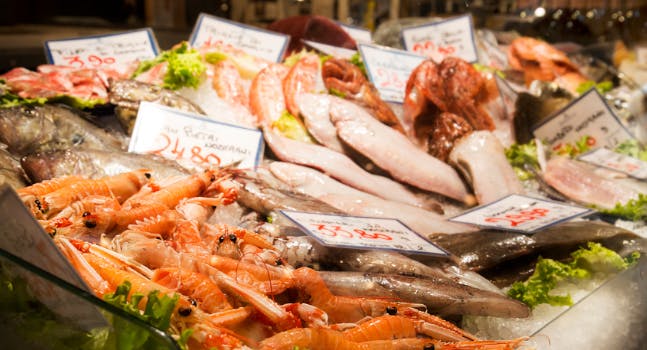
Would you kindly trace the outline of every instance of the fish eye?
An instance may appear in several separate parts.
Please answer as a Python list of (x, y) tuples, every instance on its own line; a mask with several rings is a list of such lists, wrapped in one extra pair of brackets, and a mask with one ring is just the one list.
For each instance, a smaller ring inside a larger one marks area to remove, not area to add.
[(84, 141), (84, 136), (79, 134), (74, 134), (72, 137), (72, 142), (74, 145), (78, 145), (83, 143)]

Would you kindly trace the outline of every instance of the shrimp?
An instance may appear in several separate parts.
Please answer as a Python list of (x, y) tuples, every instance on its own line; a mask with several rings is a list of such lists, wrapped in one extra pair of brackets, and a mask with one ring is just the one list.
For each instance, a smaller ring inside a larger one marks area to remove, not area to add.
[(528, 338), (524, 337), (510, 340), (488, 340), (468, 341), (454, 342), (434, 341), (433, 344), (435, 350), (512, 350), (517, 348)]
[(184, 269), (178, 268), (161, 268), (154, 271), (153, 275), (151, 280), (159, 284), (177, 291), (195, 300), (200, 308), (209, 313), (224, 311), (232, 308), (223, 292), (206, 276), (202, 274)]
[(364, 349), (361, 345), (345, 338), (343, 334), (337, 331), (324, 328), (295, 328), (277, 334), (260, 342), (260, 350), (292, 350), (295, 348), (315, 350), (323, 349), (356, 350)]
[(417, 307), (424, 308), (423, 304), (417, 304), (401, 302), (384, 298), (370, 298), (339, 296), (333, 295), (327, 287), (321, 277), (316, 271), (306, 267), (302, 267), (293, 272), (296, 287), (309, 296), (309, 303), (323, 310), (328, 314), (329, 318), (332, 323), (350, 322), (356, 322), (368, 316), (374, 317), (384, 315), (388, 308), (399, 307)]
[(459, 335), (446, 336), (437, 330), (438, 326), (426, 322), (422, 320), (414, 320), (403, 316), (395, 315), (384, 315), (372, 319), (344, 332), (344, 335), (350, 340), (358, 342), (404, 338), (411, 338), (421, 334), (431, 337), (435, 337), (440, 334), (443, 340), (456, 341), (470, 340)]

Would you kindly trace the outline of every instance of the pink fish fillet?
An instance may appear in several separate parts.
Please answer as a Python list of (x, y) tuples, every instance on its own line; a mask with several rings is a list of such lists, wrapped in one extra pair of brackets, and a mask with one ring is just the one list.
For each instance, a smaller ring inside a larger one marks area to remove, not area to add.
[(452, 167), (418, 148), (402, 134), (376, 120), (360, 107), (350, 102), (342, 100), (334, 100), (330, 107), (330, 116), (337, 129), (337, 133), (342, 140), (367, 157), (380, 167), (388, 172), (396, 179), (423, 189), (441, 194), (469, 204), (474, 204), (475, 200), (458, 174)]
[(510, 194), (523, 194), (524, 190), (522, 185), (506, 158), (503, 147), (497, 137), (491, 131), (475, 131), (459, 140), (455, 145), (449, 156), (449, 162), (462, 171), (464, 175), (471, 183), (479, 204), (487, 204)]
[(594, 172), (594, 169), (582, 162), (562, 157), (553, 157), (547, 163), (543, 178), (548, 184), (567, 197), (575, 201), (586, 204), (593, 205), (602, 208), (610, 209), (614, 207), (616, 203), (625, 203), (632, 199), (637, 199), (639, 192), (635, 189), (630, 187), (619, 181), (602, 177)]
[(384, 177), (366, 172), (346, 156), (322, 146), (310, 144), (290, 139), (273, 132), (267, 128), (263, 128), (264, 136), (267, 143), (278, 158), (284, 161), (295, 163), (315, 168), (355, 188), (383, 198), (418, 206), (424, 206), (424, 201), (413, 194), (403, 185)]

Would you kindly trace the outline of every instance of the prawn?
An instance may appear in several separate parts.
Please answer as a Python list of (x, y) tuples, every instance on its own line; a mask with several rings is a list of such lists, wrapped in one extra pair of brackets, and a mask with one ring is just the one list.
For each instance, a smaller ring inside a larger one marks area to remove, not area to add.
[(167, 268), (155, 269), (151, 280), (159, 284), (177, 291), (195, 300), (200, 308), (209, 313), (217, 312), (231, 309), (232, 307), (224, 294), (216, 284), (203, 274), (180, 268)]

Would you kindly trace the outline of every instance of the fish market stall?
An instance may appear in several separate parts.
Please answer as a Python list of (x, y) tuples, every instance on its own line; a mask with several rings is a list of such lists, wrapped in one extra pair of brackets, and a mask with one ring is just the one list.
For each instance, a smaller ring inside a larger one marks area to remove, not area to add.
[[(158, 28), (142, 27), (47, 38), (41, 63), (26, 66), (16, 63), (0, 74), (0, 235), (0, 331), (11, 345), (47, 349), (488, 349), (643, 348), (646, 338), (647, 164), (647, 84), (622, 69), (647, 70), (635, 7), (609, 58), (595, 53), (595, 43), (558, 44), (559, 35), (537, 33), (547, 14), (518, 7), (503, 28), (486, 22), (476, 9), (436, 10), (442, 17), (422, 13), (427, 7), (390, 6), (389, 21), (380, 21), (383, 2), (364, 8), (364, 29), (316, 15), (289, 15), (289, 7), (267, 26), (228, 14), (195, 13), (195, 24), (176, 41), (157, 40)], [(352, 2), (340, 2), (338, 13), (358, 14)], [(557, 20), (556, 9), (541, 7)]]

